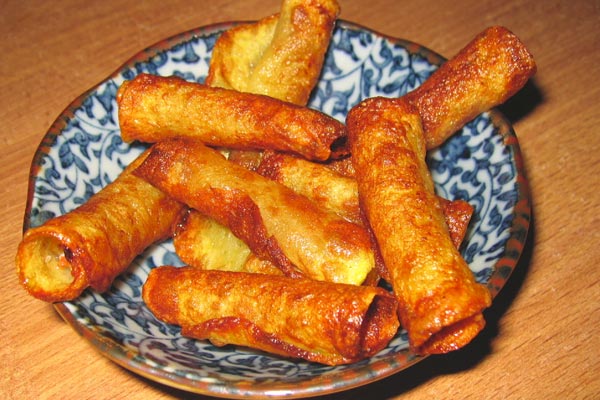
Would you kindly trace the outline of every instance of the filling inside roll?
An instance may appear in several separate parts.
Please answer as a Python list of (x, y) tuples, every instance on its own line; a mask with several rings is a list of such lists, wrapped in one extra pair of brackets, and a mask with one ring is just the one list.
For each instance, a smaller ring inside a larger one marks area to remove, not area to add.
[(56, 290), (61, 291), (66, 290), (73, 282), (75, 278), (72, 273), (71, 262), (72, 255), (68, 248), (64, 247), (60, 240), (51, 236), (43, 236), (35, 240), (28, 241), (23, 248), (23, 252), (30, 261), (23, 267), (25, 268), (24, 275), (27, 276), (26, 284), (35, 291), (38, 288), (44, 291)]

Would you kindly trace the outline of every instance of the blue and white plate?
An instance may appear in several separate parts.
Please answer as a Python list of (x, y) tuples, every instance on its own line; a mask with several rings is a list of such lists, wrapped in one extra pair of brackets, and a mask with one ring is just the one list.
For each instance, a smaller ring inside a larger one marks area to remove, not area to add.
[[(405, 331), (400, 331), (387, 347), (374, 357), (354, 364), (334, 367), (284, 358), (233, 346), (218, 348), (207, 342), (182, 337), (179, 328), (158, 321), (142, 302), (141, 289), (150, 269), (163, 264), (180, 265), (171, 241), (154, 245), (140, 256), (105, 294), (87, 290), (78, 300), (56, 304), (57, 310), (69, 324), (114, 362), (149, 379), (192, 392), (227, 398), (260, 397), (300, 398), (345, 390), (375, 381), (400, 371), (422, 359), (409, 352)], [(42, 224), (45, 220), (72, 210), (117, 177), (121, 170), (143, 150), (143, 145), (124, 144), (120, 138), (115, 95), (121, 83), (143, 72), (165, 76), (176, 75), (192, 81), (202, 82), (207, 74), (212, 49), (219, 35), (236, 23), (225, 23), (201, 28), (172, 37), (138, 54), (100, 84), (78, 98), (60, 115), (42, 141), (32, 163), (24, 229)], [(530, 213), (528, 193), (518, 143), (510, 124), (496, 110), (483, 114), (468, 124), (442, 147), (430, 153), (429, 162), (440, 195), (450, 199), (463, 198), (476, 208), (462, 251), (478, 281), (487, 283), (494, 297), (505, 283), (516, 264), (527, 234)], [(374, 96), (400, 96), (418, 86), (444, 61), (442, 57), (417, 44), (388, 37), (352, 23), (338, 21), (321, 78), (309, 105), (343, 121), (349, 109), (363, 99)]]

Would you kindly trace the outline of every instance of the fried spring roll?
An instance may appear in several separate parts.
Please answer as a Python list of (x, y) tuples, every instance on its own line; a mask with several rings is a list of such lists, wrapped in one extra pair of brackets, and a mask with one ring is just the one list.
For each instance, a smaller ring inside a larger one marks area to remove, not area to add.
[(335, 0), (283, 0), (279, 14), (265, 18), (255, 23), (232, 28), (221, 35), (216, 44), (212, 54), (209, 74), (206, 81), (208, 85), (229, 88), (251, 93), (263, 94), (295, 104), (306, 105), (319, 76), (336, 18), (339, 13), (339, 6)]
[[(325, 209), (334, 212), (349, 221), (359, 224), (363, 224), (363, 218), (359, 205), (358, 185), (355, 179), (343, 176), (320, 163), (316, 163), (286, 154), (269, 152), (265, 155), (257, 170), (258, 173), (290, 188), (297, 193), (306, 197)], [(464, 239), (473, 211), (473, 207), (463, 200), (448, 200), (438, 197), (441, 204), (446, 223), (454, 245), (458, 248)]]
[(361, 284), (374, 266), (374, 255), (366, 228), (347, 221), (333, 213), (324, 211), (306, 198), (295, 193), (284, 186), (228, 161), (219, 153), (196, 141), (180, 139), (155, 143), (149, 156), (135, 172), (137, 176), (145, 179), (169, 195), (230, 228), (235, 235), (243, 240), (257, 256), (275, 263), (287, 276), (304, 276), (314, 279), (345, 283)]
[[(443, 64), (417, 88), (402, 97), (417, 109), (421, 117), (427, 150), (438, 147), (457, 131), (478, 115), (503, 103), (521, 89), (530, 78), (536, 73), (537, 67), (532, 55), (518, 37), (504, 27), (496, 26), (485, 29), (452, 58)], [(330, 167), (347, 176), (354, 176), (355, 172), (350, 158), (342, 158), (331, 163)]]
[(187, 267), (177, 268), (168, 266), (156, 268), (151, 271), (143, 288), (143, 299), (157, 318), (171, 324), (181, 325), (183, 336), (209, 340), (217, 346), (231, 344), (250, 347), (287, 357), (298, 358), (330, 365), (346, 364), (370, 357), (383, 349), (396, 333), (398, 326), (396, 311), (397, 303), (393, 295), (382, 288), (329, 283), (306, 279), (293, 279), (289, 277), (218, 271), (205, 271)]
[(190, 266), (207, 270), (213, 270), (278, 274), (282, 274), (281, 270), (269, 260), (262, 260), (253, 254), (248, 246), (240, 239), (233, 234), (230, 229), (222, 225), (213, 219), (206, 216), (194, 209), (190, 209), (178, 224), (173, 240), (175, 250), (180, 259), (186, 264)]
[(205, 269), (209, 269), (233, 271), (241, 271), (251, 252), (247, 245), (227, 228), (212, 219), (207, 217), (195, 210), (190, 209), (177, 225), (173, 239), (174, 248), (180, 259), (186, 264)]
[(316, 83), (320, 73), (336, 19), (340, 10), (336, 0), (283, 0), (280, 15), (273, 39), (254, 68), (247, 87), (253, 92), (263, 94), (297, 104), (305, 105), (308, 101), (311, 92)]
[(307, 197), (323, 208), (334, 212), (348, 220), (358, 224), (362, 224), (358, 201), (358, 190), (355, 179), (344, 177), (322, 165), (280, 153), (267, 152), (264, 156), (257, 170), (259, 174), (287, 186), (295, 192)]
[[(264, 18), (255, 23), (241, 25), (228, 30), (221, 35), (214, 46), (206, 85), (252, 93), (267, 95), (299, 105), (306, 106), (309, 96), (318, 79), (330, 38), (334, 20), (339, 10), (337, 3), (327, 0), (322, 3), (327, 6), (321, 7), (319, 2), (303, 2), (283, 0), (280, 13)], [(228, 269), (276, 273), (280, 272), (271, 262), (250, 254), (249, 248), (242, 249), (228, 229), (214, 221), (205, 221), (209, 218), (192, 210), (188, 222), (182, 225), (174, 242), (176, 251), (187, 264), (207, 269)], [(262, 150), (230, 150), (228, 159), (250, 170), (256, 170), (262, 158)], [(221, 246), (205, 245), (219, 238)], [(228, 258), (224, 264), (223, 249), (228, 249)], [(238, 255), (233, 259), (232, 254)]]
[(536, 71), (536, 65), (532, 56), (518, 37), (504, 27), (494, 26), (482, 31), (456, 55), (437, 70), (420, 86), (413, 91), (405, 95), (405, 98), (417, 108), (422, 120), (427, 149), (431, 149), (440, 145), (454, 133), (478, 115), (502, 103), (519, 91)]
[(372, 98), (361, 103), (350, 111), (347, 120), (352, 156), (356, 171), (361, 203), (378, 243), (386, 267), (391, 278), (390, 282), (399, 301), (399, 315), (402, 326), (407, 330), (411, 349), (420, 354), (443, 353), (465, 346), (486, 324), (481, 312), (491, 304), (491, 296), (486, 287), (476, 282), (470, 269), (453, 244), (447, 229), (441, 206), (435, 195), (433, 182), (425, 161), (426, 149), (418, 110), (402, 99)]
[(254, 23), (248, 23), (231, 28), (222, 33), (216, 41), (212, 51), (208, 75), (205, 82), (209, 86), (248, 92), (253, 92), (246, 88), (255, 67), (273, 39), (274, 34), (279, 18), (279, 13), (264, 18)]
[(331, 146), (335, 140), (345, 135), (345, 128), (342, 123), (320, 112), (265, 96), (211, 87), (174, 77), (162, 77), (145, 74), (140, 74), (132, 80), (123, 83), (118, 91), (119, 121), (122, 139), (127, 142), (135, 141), (154, 142), (176, 137), (187, 137), (196, 139), (208, 145), (242, 149), (270, 149), (296, 153), (310, 159), (325, 160), (331, 155)]
[[(333, 0), (313, 1), (283, 0), (280, 13), (262, 19), (255, 23), (238, 26), (223, 33), (216, 42), (213, 50), (206, 85), (265, 95), (305, 107), (319, 76), (340, 6)], [(249, 169), (254, 170), (260, 161), (260, 151), (232, 150), (230, 159), (234, 160)]]
[(128, 267), (135, 257), (151, 244), (170, 236), (175, 222), (185, 207), (145, 181), (131, 174), (146, 156), (147, 151), (125, 169), (116, 180), (91, 197), (87, 202), (71, 212), (49, 220), (42, 225), (26, 231), (17, 251), (16, 262), (19, 279), (29, 293), (39, 299), (50, 302), (66, 301), (76, 298), (88, 287), (100, 292), (107, 290), (114, 279)]

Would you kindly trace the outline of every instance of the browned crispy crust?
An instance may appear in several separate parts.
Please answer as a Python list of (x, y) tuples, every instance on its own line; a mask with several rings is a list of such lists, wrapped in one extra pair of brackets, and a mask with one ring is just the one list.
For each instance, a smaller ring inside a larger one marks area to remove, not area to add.
[(345, 177), (332, 170), (325, 167), (321, 164), (314, 163), (304, 159), (280, 153), (266, 152), (257, 170), (259, 174), (287, 186), (295, 192), (307, 197), (324, 209), (334, 212), (347, 220), (358, 224), (362, 224), (358, 200), (358, 190), (355, 179)]
[(171, 196), (210, 217), (228, 228), (246, 243), (255, 254), (276, 264), (289, 276), (305, 276), (315, 279), (358, 284), (362, 283), (375, 264), (373, 251), (365, 228), (347, 221), (333, 213), (321, 209), (305, 197), (299, 195), (284, 186), (228, 161), (217, 152), (196, 141), (181, 139), (177, 139), (157, 143), (153, 146), (150, 155), (134, 173)]
[(174, 77), (162, 77), (145, 74), (140, 74), (132, 80), (123, 83), (118, 91), (119, 121), (123, 141), (130, 142), (136, 140), (147, 142), (155, 142), (175, 137), (187, 137), (197, 139), (208, 145), (239, 149), (270, 149), (296, 153), (310, 159), (324, 160), (330, 157), (332, 142), (345, 135), (345, 128), (342, 123), (320, 112), (265, 96), (212, 87)]
[(249, 170), (254, 171), (258, 168), (262, 160), (264, 153), (262, 150), (256, 150), (252, 151), (246, 150), (232, 150), (228, 152), (227, 159), (232, 162), (237, 164)]
[(258, 273), (274, 275), (286, 275), (277, 266), (270, 261), (265, 259), (260, 258), (253, 253), (251, 253), (242, 267), (240, 272), (254, 273)]
[(441, 197), (438, 197), (445, 219), (452, 242), (456, 248), (460, 247), (466, 234), (474, 211), (474, 207), (464, 200), (448, 200)]
[[(355, 170), (348, 149), (346, 149), (348, 154), (346, 156), (328, 160), (322, 164), (326, 167), (338, 173), (343, 176), (348, 177), (355, 178)], [(343, 144), (347, 147), (347, 143)]]
[(199, 339), (207, 339), (217, 346), (232, 344), (250, 347), (289, 357), (298, 358), (330, 365), (346, 364), (370, 357), (385, 347), (399, 329), (396, 314), (397, 303), (393, 295), (381, 288), (330, 283), (306, 279), (292, 279), (284, 276), (218, 271), (207, 271), (186, 267), (179, 268), (167, 266), (152, 269), (143, 288), (143, 299), (153, 313), (163, 321), (181, 326), (183, 335)]
[[(208, 76), (206, 80), (206, 85), (265, 95), (302, 106), (307, 104), (311, 93), (318, 79), (339, 10), (336, 0), (283, 0), (281, 6), (281, 12), (262, 19), (254, 23), (249, 23), (229, 29), (220, 36), (213, 49)], [(260, 161), (261, 151), (234, 150), (230, 151), (230, 158), (249, 169), (254, 170)], [(331, 157), (336, 157), (335, 141)]]
[(457, 54), (438, 69), (420, 86), (404, 97), (416, 107), (422, 119), (427, 148), (430, 149), (438, 146), (477, 115), (503, 103), (521, 89), (536, 71), (536, 65), (532, 56), (518, 37), (504, 27), (493, 26), (480, 33)]
[(283, 0), (280, 15), (273, 39), (254, 69), (248, 84), (252, 91), (284, 100), (296, 104), (305, 105), (308, 101), (310, 94), (318, 79), (335, 22), (340, 8), (335, 0)]
[[(349, 221), (362, 225), (365, 221), (359, 206), (358, 184), (355, 179), (341, 175), (334, 170), (327, 168), (324, 164), (312, 162), (298, 157), (281, 153), (267, 152), (264, 156), (257, 170), (258, 173), (290, 188), (296, 192), (308, 198), (323, 208), (336, 213)], [(463, 200), (449, 200), (438, 197), (438, 201), (440, 201), (447, 226), (454, 245), (458, 248), (464, 239), (474, 208), (467, 202)]]
[(399, 300), (399, 315), (402, 325), (408, 332), (410, 346), (415, 352), (423, 354), (442, 353), (464, 346), (483, 328), (485, 322), (481, 313), (491, 302), (491, 297), (486, 287), (475, 282), (472, 272), (451, 241), (440, 204), (434, 193), (434, 186), (425, 161), (426, 148), (418, 110), (402, 99), (373, 98), (364, 101), (350, 111), (347, 120), (351, 149), (362, 206), (377, 240), (393, 289)]
[(116, 276), (125, 270), (136, 256), (151, 244), (170, 236), (175, 222), (184, 209), (183, 205), (167, 196), (145, 181), (131, 174), (148, 153), (145, 153), (136, 160), (113, 182), (91, 197), (85, 204), (66, 214), (49, 220), (41, 226), (28, 230), (18, 248), (16, 262), (19, 279), (29, 293), (35, 297), (45, 301), (54, 302), (75, 299), (87, 286), (101, 292), (107, 290)]
[(240, 26), (223, 33), (215, 45), (206, 83), (210, 85), (230, 88), (245, 92), (263, 94), (295, 104), (306, 105), (319, 76), (336, 18), (339, 13), (339, 5), (334, 0), (283, 0), (280, 13), (263, 19), (256, 23)]
[(208, 74), (205, 83), (210, 86), (249, 92), (247, 86), (254, 68), (272, 41), (279, 17), (279, 13), (264, 18), (254, 23), (246, 23), (229, 29), (223, 32), (216, 41), (212, 51)]

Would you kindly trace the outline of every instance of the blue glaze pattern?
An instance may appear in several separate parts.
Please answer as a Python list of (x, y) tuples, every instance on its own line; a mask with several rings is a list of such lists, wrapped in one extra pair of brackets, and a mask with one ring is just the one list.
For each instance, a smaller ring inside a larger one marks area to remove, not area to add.
[[(365, 384), (402, 370), (421, 359), (409, 352), (406, 332), (401, 331), (384, 350), (370, 359), (349, 365), (332, 367), (274, 356), (257, 351), (229, 346), (218, 348), (209, 343), (181, 337), (180, 328), (158, 321), (141, 300), (141, 288), (150, 269), (160, 265), (181, 265), (170, 240), (148, 248), (114, 284), (108, 292), (101, 294), (88, 289), (79, 299), (57, 305), (57, 309), (68, 322), (107, 356), (124, 367), (162, 383), (195, 392), (221, 397), (238, 398), (250, 396), (273, 397), (303, 397), (339, 391)], [(143, 151), (144, 145), (123, 143), (120, 137), (115, 96), (120, 83), (144, 72), (166, 76), (174, 74), (190, 81), (203, 82), (207, 74), (212, 49), (219, 34), (233, 24), (221, 24), (188, 32), (165, 41), (139, 54), (109, 78), (76, 100), (57, 120), (44, 139), (34, 159), (25, 228), (38, 226), (48, 219), (72, 210), (117, 177), (124, 167)], [(514, 234), (513, 221), (516, 203), (525, 195), (519, 186), (518, 147), (505, 145), (505, 135), (514, 135), (509, 125), (499, 117), (492, 118), (493, 111), (479, 116), (440, 148), (429, 153), (428, 160), (439, 194), (450, 199), (463, 198), (476, 207), (471, 227), (463, 247), (463, 253), (478, 281), (488, 283), (498, 261), (505, 257), (507, 240)], [(340, 21), (335, 31), (321, 77), (309, 105), (343, 121), (349, 109), (363, 99), (374, 96), (401, 96), (421, 84), (437, 67), (442, 58), (430, 51), (409, 42), (385, 37), (354, 24)]]

